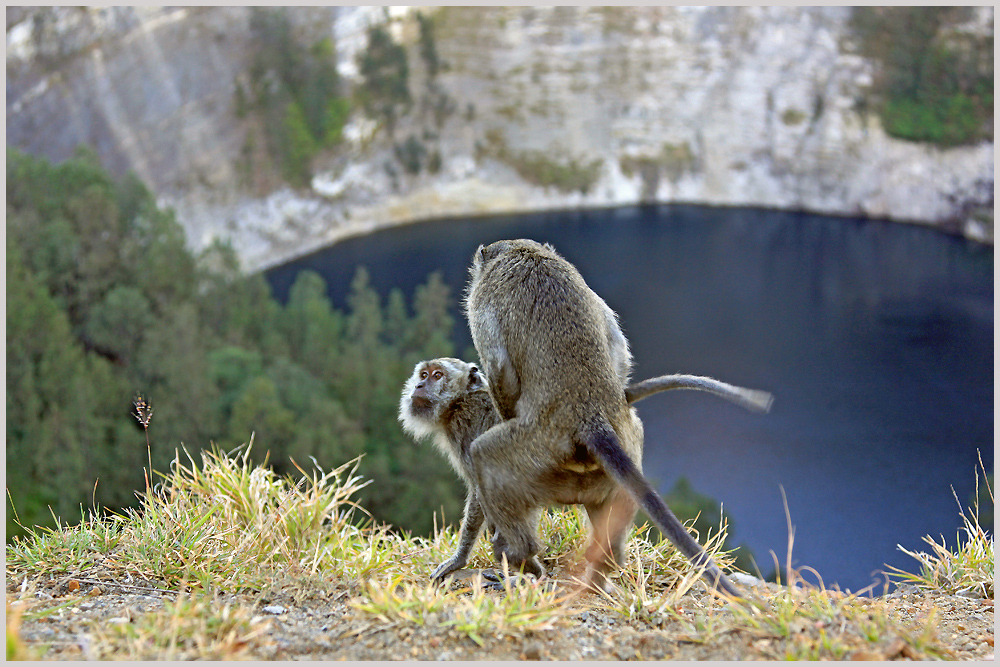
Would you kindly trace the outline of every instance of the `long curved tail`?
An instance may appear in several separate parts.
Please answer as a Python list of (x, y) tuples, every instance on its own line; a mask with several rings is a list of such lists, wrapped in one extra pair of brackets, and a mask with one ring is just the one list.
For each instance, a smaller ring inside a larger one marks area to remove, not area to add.
[(610, 425), (604, 425), (591, 432), (585, 440), (589, 450), (603, 465), (605, 469), (623, 488), (627, 490), (660, 530), (696, 567), (704, 569), (702, 575), (710, 587), (736, 598), (745, 597), (716, 565), (702, 547), (688, 532), (625, 452)]
[(652, 394), (673, 389), (686, 389), (707, 391), (740, 405), (749, 410), (757, 412), (768, 412), (773, 402), (773, 395), (767, 391), (749, 389), (733, 385), (703, 376), (675, 374), (651, 378), (628, 386), (625, 391), (627, 402), (631, 404)]

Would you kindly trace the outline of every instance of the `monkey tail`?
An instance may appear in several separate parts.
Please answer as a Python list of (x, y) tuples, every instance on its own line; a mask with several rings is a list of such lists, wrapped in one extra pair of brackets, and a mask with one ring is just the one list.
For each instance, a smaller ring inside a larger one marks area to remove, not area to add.
[(606, 471), (625, 489), (629, 492), (663, 534), (698, 568), (703, 568), (703, 576), (711, 588), (719, 590), (735, 598), (745, 597), (716, 565), (702, 547), (687, 531), (657, 492), (649, 483), (621, 446), (618, 438), (608, 423), (604, 423), (594, 430), (584, 439), (589, 450), (603, 465)]
[(709, 377), (675, 374), (656, 377), (626, 387), (626, 400), (630, 404), (658, 392), (674, 389), (685, 389), (707, 391), (742, 406), (750, 411), (767, 413), (773, 402), (773, 395), (765, 391), (749, 389), (729, 384)]

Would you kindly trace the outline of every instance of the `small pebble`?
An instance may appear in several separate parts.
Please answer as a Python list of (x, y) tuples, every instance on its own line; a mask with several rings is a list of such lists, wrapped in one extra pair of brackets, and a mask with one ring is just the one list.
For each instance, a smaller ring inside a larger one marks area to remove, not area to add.
[(908, 584), (902, 584), (892, 593), (890, 594), (889, 598), (901, 598), (905, 595), (917, 593), (918, 589), (916, 586)]
[(615, 655), (618, 659), (624, 661), (633, 660), (636, 658), (636, 654), (635, 650), (629, 647), (625, 647), (616, 650)]
[(524, 658), (527, 660), (531, 660), (535, 661), (540, 660), (542, 648), (540, 644), (535, 642), (528, 645), (524, 650)]
[(262, 610), (267, 613), (277, 615), (283, 614), (288, 610), (284, 607), (279, 605), (272, 605), (270, 606), (265, 606)]
[(955, 597), (958, 597), (966, 599), (981, 599), (983, 596), (976, 590), (968, 590), (966, 591), (961, 591), (955, 594)]
[(858, 650), (851, 654), (850, 660), (855, 661), (884, 661), (885, 657), (880, 653), (872, 651), (862, 650)]

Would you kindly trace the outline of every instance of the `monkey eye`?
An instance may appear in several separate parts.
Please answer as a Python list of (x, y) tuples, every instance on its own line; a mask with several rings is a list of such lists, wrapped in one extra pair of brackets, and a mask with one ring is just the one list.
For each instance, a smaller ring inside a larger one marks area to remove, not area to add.
[(443, 373), (439, 370), (438, 370), (433, 373), (433, 378), (436, 379), (440, 379), (443, 377)]
[(426, 379), (426, 378), (428, 374), (426, 370), (421, 370), (419, 374), (419, 378), (422, 379)]

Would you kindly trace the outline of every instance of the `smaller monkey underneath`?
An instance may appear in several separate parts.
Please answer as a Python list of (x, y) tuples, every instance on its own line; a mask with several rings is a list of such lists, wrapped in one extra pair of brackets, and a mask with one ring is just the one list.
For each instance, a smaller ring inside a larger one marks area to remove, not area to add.
[[(432, 578), (439, 580), (464, 567), (481, 531), (485, 518), (476, 493), (474, 478), (463, 462), (463, 455), (473, 440), (501, 420), (489, 395), (486, 379), (475, 365), (453, 358), (439, 358), (418, 363), (403, 389), (400, 402), (399, 419), (405, 431), (418, 440), (430, 438), (446, 457), (467, 487), (467, 499), (456, 552), (433, 572)], [(774, 397), (768, 392), (737, 387), (708, 377), (688, 375), (664, 375), (630, 385), (624, 391), (629, 404), (656, 393), (673, 389), (690, 389), (710, 392), (753, 411), (768, 412)], [(597, 465), (581, 463), (575, 472), (586, 472)], [(498, 562), (500, 554), (494, 554)]]

